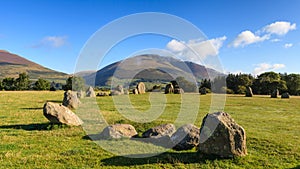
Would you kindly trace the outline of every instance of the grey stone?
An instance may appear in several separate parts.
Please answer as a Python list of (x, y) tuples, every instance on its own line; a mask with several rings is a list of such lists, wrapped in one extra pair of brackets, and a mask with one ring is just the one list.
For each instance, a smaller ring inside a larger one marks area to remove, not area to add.
[(96, 95), (94, 91), (93, 87), (90, 86), (87, 90), (86, 93), (86, 97), (96, 97)]
[(79, 104), (81, 103), (77, 96), (77, 92), (69, 90), (64, 93), (63, 105), (69, 108), (73, 108), (74, 109), (78, 108)]
[(126, 138), (130, 138), (137, 135), (138, 134), (133, 126), (129, 124), (116, 124), (108, 126), (107, 127), (103, 129), (102, 133), (100, 133), (100, 138), (105, 139), (117, 139), (125, 137)]
[(252, 97), (253, 95), (252, 88), (248, 86), (247, 88), (246, 86), (246, 92), (245, 96), (248, 97)]
[(196, 125), (190, 124), (188, 124), (181, 127), (171, 136), (171, 140), (175, 145), (173, 148), (173, 149), (178, 151), (183, 150), (188, 150), (198, 146), (200, 138), (200, 129), (195, 126)]
[(281, 97), (281, 98), (286, 99), (290, 98), (290, 96), (288, 92), (286, 92), (282, 94)]
[(44, 104), (43, 111), (43, 115), (52, 123), (59, 123), (68, 125), (73, 126), (79, 126), (83, 124), (82, 120), (68, 108), (60, 104), (49, 102), (48, 102)]
[(165, 88), (165, 94), (169, 94), (174, 93), (174, 88), (172, 84), (167, 84)]
[(149, 129), (142, 134), (142, 137), (147, 138), (155, 138), (164, 136), (168, 135), (166, 136), (171, 136), (176, 130), (175, 126), (173, 124), (167, 123), (169, 124), (163, 124)]
[(205, 154), (218, 156), (224, 158), (231, 158), (237, 156), (243, 156), (247, 155), (246, 138), (246, 134), (244, 129), (240, 126), (232, 119), (230, 115), (224, 112), (215, 112), (217, 113), (208, 114), (204, 117), (200, 131), (200, 143), (198, 147), (198, 152)]
[(275, 89), (271, 94), (271, 98), (277, 98), (279, 94), (279, 90), (277, 89)]
[(144, 94), (146, 90), (145, 84), (143, 82), (139, 82), (136, 87), (138, 91), (138, 94)]

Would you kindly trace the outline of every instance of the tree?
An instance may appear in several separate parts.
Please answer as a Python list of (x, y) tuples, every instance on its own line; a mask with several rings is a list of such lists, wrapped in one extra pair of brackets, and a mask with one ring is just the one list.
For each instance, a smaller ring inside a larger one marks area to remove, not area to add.
[(248, 74), (240, 74), (242, 73), (234, 75), (235, 74), (229, 74), (226, 78), (226, 80), (227, 88), (232, 90), (234, 93), (239, 94), (244, 94), (247, 86), (248, 87), (251, 86), (254, 80), (254, 77), (252, 75)]
[(177, 77), (176, 80), (176, 81), (180, 87), (181, 88), (186, 92), (197, 92), (197, 88), (196, 84), (187, 80), (183, 77), (179, 76), (181, 77)]
[(15, 79), (14, 78), (6, 77), (8, 78), (4, 78), (2, 81), (2, 85), (4, 90), (16, 90), (15, 83)]
[(263, 73), (256, 78), (254, 84), (253, 83), (253, 88), (255, 92), (255, 93), (262, 94), (269, 94), (276, 89), (278, 89), (281, 93), (288, 90), (287, 89), (286, 82), (282, 80), (279, 74), (274, 72), (267, 72)]
[(50, 88), (50, 82), (44, 79), (37, 79), (39, 80), (35, 82), (34, 89), (37, 90), (49, 90)]
[(66, 81), (66, 85), (64, 86), (64, 90), (70, 90), (77, 91), (84, 90), (85, 88), (85, 81), (82, 77), (74, 76), (70, 76)]
[(0, 82), (0, 90), (4, 90), (1, 79)]
[(288, 89), (288, 92), (293, 95), (300, 95), (300, 74), (288, 74), (290, 75), (285, 74), (281, 74), (281, 78), (286, 82), (286, 85)]
[(210, 79), (206, 80), (208, 79), (203, 79), (205, 80), (202, 80), (200, 84), (200, 88), (206, 87), (204, 88), (208, 89), (211, 89), (211, 83)]
[(30, 80), (29, 82), (29, 77), (26, 73), (22, 73), (18, 75), (20, 76), (16, 79), (15, 84), (17, 90), (28, 90), (29, 88), (29, 84)]

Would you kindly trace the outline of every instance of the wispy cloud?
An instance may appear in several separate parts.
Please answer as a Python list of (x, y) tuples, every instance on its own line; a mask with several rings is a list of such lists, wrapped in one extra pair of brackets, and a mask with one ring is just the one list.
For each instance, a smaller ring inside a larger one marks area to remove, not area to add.
[(178, 41), (174, 39), (169, 42), (166, 46), (166, 48), (172, 52), (173, 52), (179, 57), (184, 60), (188, 60), (193, 61), (197, 60), (196, 57), (197, 57), (194, 52), (203, 59), (210, 56), (217, 56), (219, 53), (220, 48), (223, 46), (223, 42), (227, 39), (226, 36), (225, 36), (217, 38), (206, 40), (191, 40), (187, 42), (182, 41)]
[(67, 43), (67, 36), (46, 36), (48, 37), (44, 37), (41, 41), (40, 39), (40, 42), (35, 45), (31, 46), (34, 48), (41, 48), (43, 47), (50, 48), (48, 47), (53, 48), (59, 48), (65, 46)]
[(281, 40), (277, 38), (273, 39), (271, 39), (271, 42), (280, 42)]
[(285, 65), (283, 64), (272, 64), (264, 63), (260, 63), (259, 65), (258, 63), (254, 69), (253, 73), (254, 75), (258, 75), (264, 72), (278, 70), (276, 69), (281, 69), (285, 67)]
[(284, 48), (289, 48), (293, 46), (293, 44), (291, 43), (286, 43), (284, 46)]
[[(292, 23), (283, 21), (279, 21), (275, 22), (263, 27), (262, 29), (257, 31), (254, 33), (248, 30), (242, 32), (228, 45), (231, 47), (236, 47), (234, 48), (240, 47), (244, 47), (244, 46), (259, 42), (262, 42), (271, 38), (272, 35), (284, 35), (288, 33), (288, 32), (296, 29), (296, 23)], [(270, 40), (273, 42), (277, 42), (281, 40), (275, 38), (275, 39)]]

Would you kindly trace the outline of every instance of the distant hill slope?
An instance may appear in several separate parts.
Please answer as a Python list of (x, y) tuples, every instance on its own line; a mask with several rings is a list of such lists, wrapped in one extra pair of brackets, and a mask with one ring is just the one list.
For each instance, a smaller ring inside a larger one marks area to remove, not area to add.
[(104, 86), (114, 77), (120, 79), (140, 79), (146, 81), (160, 81), (164, 82), (172, 80), (177, 77), (182, 76), (187, 79), (199, 81), (202, 79), (208, 78), (212, 79), (218, 76), (222, 76), (223, 74), (217, 71), (198, 64), (192, 62), (182, 61), (171, 57), (167, 57), (155, 55), (140, 55), (125, 60), (113, 63), (101, 69), (96, 72), (89, 74), (85, 74), (82, 76), (86, 81), (87, 84), (91, 85), (100, 86)]
[(35, 80), (39, 78), (48, 79), (46, 80), (55, 81), (65, 81), (68, 76), (69, 75), (61, 72), (58, 72), (44, 67), (40, 65), (30, 61), (22, 57), (3, 50), (0, 50), (0, 79), (2, 79), (6, 77), (12, 77), (16, 78), (21, 73), (25, 72), (29, 75), (30, 79)]

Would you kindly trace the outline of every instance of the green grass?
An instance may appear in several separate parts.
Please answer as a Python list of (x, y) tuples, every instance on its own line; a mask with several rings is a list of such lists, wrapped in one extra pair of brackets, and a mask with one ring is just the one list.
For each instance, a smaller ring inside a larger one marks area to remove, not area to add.
[[(235, 95), (227, 95), (225, 110), (246, 130), (248, 155), (244, 157), (231, 159), (218, 159), (206, 157), (193, 150), (180, 152), (170, 150), (160, 155), (148, 158), (128, 158), (114, 155), (86, 137), (87, 133), (80, 127), (51, 126), (43, 115), (42, 110), (43, 104), (47, 101), (61, 102), (63, 95), (62, 91), (54, 92), (37, 92), (27, 91), (25, 92), (0, 92), (0, 168), (300, 168), (300, 97), (293, 97), (287, 100), (279, 99), (272, 99), (267, 96), (256, 96), (251, 98)], [(196, 119), (194, 124), (200, 127), (202, 119), (209, 110), (211, 95), (202, 96), (190, 94), (185, 94), (187, 101), (183, 110), (189, 115), (196, 98), (200, 99), (200, 106), (198, 115), (190, 119), (177, 118), (182, 98), (178, 95), (165, 95), (167, 104), (164, 109), (160, 109), (159, 116), (154, 121), (142, 123), (131, 121), (118, 112), (113, 103), (113, 97), (100, 97), (96, 100), (103, 116), (108, 124), (121, 123), (131, 123), (140, 134), (148, 128), (167, 122), (177, 123), (177, 127), (186, 120), (192, 120)], [(147, 116), (143, 113), (151, 108), (148, 94), (143, 95), (130, 95), (130, 101), (138, 112), (128, 113), (130, 117), (134, 115), (144, 117), (147, 121)], [(131, 108), (127, 103), (119, 102), (120, 107), (124, 109)], [(114, 141), (118, 144), (128, 144), (133, 141), (126, 140)], [(128, 146), (126, 151), (135, 151), (134, 146)], [(135, 147), (141, 146), (139, 142), (134, 142)], [(141, 151), (146, 151), (148, 147), (141, 147)], [(104, 142), (100, 144), (111, 144)], [(158, 99), (153, 96), (154, 100)]]

